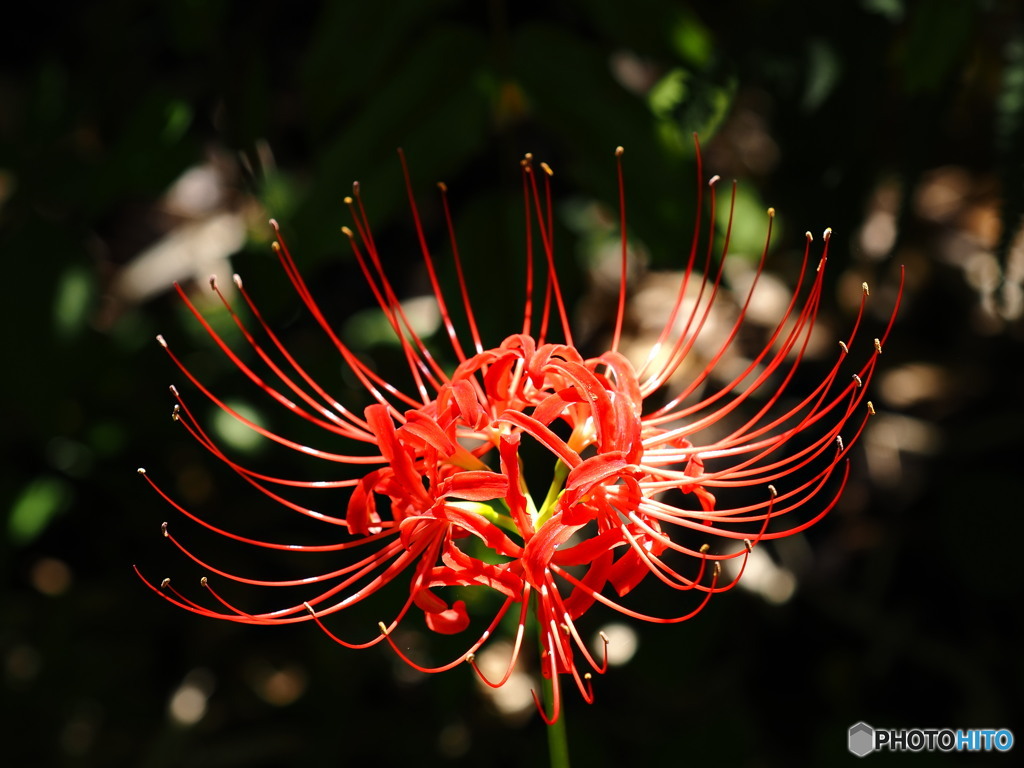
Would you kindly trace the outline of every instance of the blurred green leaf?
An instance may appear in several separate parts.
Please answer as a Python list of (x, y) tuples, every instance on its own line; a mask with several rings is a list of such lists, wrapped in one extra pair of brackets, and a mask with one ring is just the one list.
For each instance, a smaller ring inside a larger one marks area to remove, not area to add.
[(902, 59), (904, 86), (907, 94), (934, 93), (941, 89), (961, 62), (974, 25), (974, 7), (972, 3), (961, 0), (930, 0), (916, 5), (910, 20), (909, 33)]
[(697, 68), (704, 68), (712, 62), (715, 54), (713, 37), (709, 29), (705, 26), (691, 9), (678, 8), (679, 16), (671, 27), (670, 38), (676, 51), (683, 61)]
[(72, 265), (65, 269), (59, 278), (54, 299), (54, 327), (58, 338), (67, 342), (82, 333), (87, 326), (87, 320), (95, 290), (93, 275), (81, 265)]
[(71, 486), (64, 480), (54, 475), (41, 475), (30, 481), (16, 498), (11, 508), (8, 519), (8, 536), (14, 544), (23, 546), (32, 542), (41, 534), (57, 515), (69, 507), (74, 495)]
[[(388, 88), (379, 92), (321, 147), (308, 201), (294, 225), (298, 233), (329, 235), (303, 250), (304, 263), (313, 262), (341, 246), (337, 227), (348, 219), (341, 200), (352, 192), (352, 181), (359, 180), (372, 222), (377, 226), (391, 218), (406, 200), (396, 150), (401, 146), (407, 153), (415, 186), (445, 179), (481, 146), (488, 127), (485, 95), (481, 90), (480, 70), (486, 53), (485, 42), (469, 28), (455, 25), (436, 25), (425, 32), (406, 53), (406, 66), (394, 74)], [(318, 83), (319, 88), (331, 88), (329, 79)]]
[(655, 121), (645, 97), (627, 91), (609, 75), (605, 51), (566, 30), (546, 25), (523, 25), (514, 38), (514, 70), (528, 98), (532, 120), (545, 129), (545, 135), (569, 165), (562, 167), (555, 161), (556, 182), (564, 188), (588, 191), (609, 203), (617, 200), (614, 154), (616, 145), (625, 145), (627, 204), (630, 230), (645, 241), (660, 246), (651, 250), (656, 265), (660, 259), (673, 260), (678, 254), (674, 245), (687, 241), (692, 220), (692, 172), (688, 167), (691, 151), (675, 145), (668, 152), (658, 130), (667, 123)]
[(1004, 51), (1005, 64), (1000, 91), (995, 103), (995, 136), (996, 148), (1000, 156), (999, 166), (1003, 184), (1003, 201), (1001, 215), (1001, 233), (996, 252), (1005, 270), (1010, 261), (1010, 252), (1024, 224), (1024, 117), (1024, 29), (1018, 28), (1007, 42)]
[(902, 21), (906, 11), (905, 0), (862, 0), (862, 5), (866, 11), (879, 14), (894, 22)]
[[(211, 411), (211, 429), (218, 439), (224, 444), (243, 453), (251, 454), (266, 446), (267, 441), (254, 429), (220, 408), (216, 408)], [(239, 399), (226, 399), (225, 404), (236, 412), (244, 419), (261, 428), (265, 428), (266, 424), (261, 412), (250, 404)]]
[(648, 98), (652, 111), (658, 119), (657, 127), (664, 148), (676, 155), (684, 156), (692, 153), (692, 136), (694, 132), (707, 139), (714, 135), (730, 108), (735, 88), (734, 82), (721, 85), (709, 82), (682, 68), (674, 68), (664, 75), (649, 92)]
[[(424, 39), (443, 35), (437, 22), (439, 15), (454, 4), (451, 0), (438, 0), (428, 3), (417, 0), (398, 0), (388, 3), (327, 3), (315, 26), (316, 33), (300, 66), (305, 99), (309, 107), (309, 128), (315, 136), (328, 136), (336, 129), (339, 117), (350, 121), (368, 103), (372, 104), (382, 97), (414, 98), (430, 94), (430, 86), (414, 91), (405, 91), (399, 82), (403, 77), (436, 74), (438, 65), (460, 65), (472, 52), (451, 39), (444, 55), (434, 57), (410, 52), (424, 43)], [(445, 82), (439, 79), (433, 85), (442, 89)], [(426, 50), (434, 50), (433, 42), (426, 41)], [(434, 19), (433, 25), (424, 26), (424, 19)], [(416, 72), (422, 64), (427, 66), (427, 71)]]
[(175, 144), (183, 138), (193, 119), (193, 112), (191, 106), (184, 101), (171, 99), (166, 106), (166, 122), (160, 137), (164, 144), (171, 145)]
[[(724, 186), (719, 189), (719, 201), (716, 213), (717, 221), (717, 230), (721, 238), (732, 220), (729, 247), (729, 255), (755, 261), (760, 257), (764, 249), (769, 223), (768, 209), (757, 189), (751, 184), (737, 184), (736, 189), (735, 204), (731, 211), (727, 196), (731, 192)], [(772, 229), (774, 243), (785, 242), (777, 213)]]
[(829, 41), (821, 38), (812, 38), (806, 42), (807, 71), (805, 88), (802, 102), (802, 106), (805, 112), (815, 112), (835, 89), (842, 76), (842, 61), (838, 53)]

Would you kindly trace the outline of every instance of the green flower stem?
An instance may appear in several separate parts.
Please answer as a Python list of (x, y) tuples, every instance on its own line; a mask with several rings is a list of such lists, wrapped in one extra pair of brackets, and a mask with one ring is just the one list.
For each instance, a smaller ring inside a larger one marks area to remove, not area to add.
[(558, 459), (553, 474), (553, 478), (546, 497), (543, 502), (535, 521), (535, 529), (539, 529), (553, 514), (558, 500), (565, 488), (565, 484), (570, 471), (569, 465)]
[[(449, 502), (449, 506), (457, 507), (466, 511), (474, 513), (494, 524), (514, 534), (521, 534), (512, 518), (507, 514), (495, 508), (489, 503), (456, 500)], [(501, 505), (507, 509), (503, 499), (492, 500), (492, 503)]]
[[(563, 703), (562, 711), (559, 717), (554, 723), (547, 726), (550, 768), (570, 768), (569, 749), (566, 727), (566, 720)], [(541, 675), (540, 684), (544, 711), (550, 715), (554, 710), (554, 686), (558, 683), (554, 677), (548, 678)], [(545, 649), (544, 644), (544, 630), (538, 625), (538, 644), (540, 652), (538, 658), (541, 664)], [(538, 610), (534, 615), (540, 615)]]
[[(566, 720), (564, 706), (561, 715), (557, 721), (547, 726), (550, 768), (570, 768), (568, 737), (565, 724)], [(544, 703), (547, 711), (551, 712), (554, 704), (553, 699), (553, 692), (554, 680), (543, 678), (542, 684)]]

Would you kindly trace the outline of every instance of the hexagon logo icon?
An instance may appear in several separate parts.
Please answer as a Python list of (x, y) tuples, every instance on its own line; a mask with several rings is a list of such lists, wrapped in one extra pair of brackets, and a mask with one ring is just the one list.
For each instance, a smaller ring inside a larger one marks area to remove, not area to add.
[(869, 725), (863, 722), (858, 722), (849, 728), (848, 733), (848, 750), (853, 754), (859, 757), (863, 757), (874, 751), (874, 729)]

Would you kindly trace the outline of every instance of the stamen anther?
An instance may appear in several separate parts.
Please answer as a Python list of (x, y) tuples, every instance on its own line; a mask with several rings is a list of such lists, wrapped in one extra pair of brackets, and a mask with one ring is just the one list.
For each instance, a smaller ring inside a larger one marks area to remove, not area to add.
[(867, 408), (870, 415), (875, 415), (876, 413), (875, 409), (873, 405), (872, 401), (867, 401)]
[(844, 354), (848, 354), (849, 353), (849, 349), (847, 345), (844, 341), (839, 341), (840, 348), (841, 348)]
[(881, 344), (880, 339), (876, 338), (874, 340), (874, 347), (876, 351), (878, 354), (882, 354), (882, 348)]
[(870, 291), (869, 286), (867, 282), (863, 282), (862, 285), (862, 290), (865, 296), (869, 296), (870, 295)]
[(858, 388), (862, 386), (863, 383), (861, 378), (860, 378), (858, 374), (853, 374), (852, 378), (855, 381)]
[(844, 450), (844, 444), (841, 435), (836, 435), (836, 442), (840, 451)]
[(777, 489), (771, 484), (768, 485), (768, 490), (771, 497), (773, 499), (777, 497)]

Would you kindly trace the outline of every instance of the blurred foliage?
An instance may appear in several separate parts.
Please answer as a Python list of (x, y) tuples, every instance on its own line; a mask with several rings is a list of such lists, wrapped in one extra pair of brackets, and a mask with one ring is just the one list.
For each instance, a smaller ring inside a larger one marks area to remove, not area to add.
[[(950, 395), (908, 406), (906, 414), (938, 429), (929, 450), (899, 456), (903, 482), (885, 488), (866, 479), (850, 492), (859, 510), (812, 535), (821, 552), (794, 602), (775, 608), (737, 591), (682, 628), (645, 630), (638, 659), (597, 682), (597, 705), (568, 704), (570, 738), (579, 765), (685, 762), (745, 765), (832, 764), (845, 749), (845, 728), (862, 718), (877, 725), (1013, 727), (1024, 738), (1021, 661), (1020, 560), (991, 545), (1019, 540), (1024, 380), (1008, 366), (1022, 354), (1020, 318), (1001, 322), (981, 312), (976, 287), (943, 248), (960, 237), (963, 220), (928, 223), (915, 213), (915, 194), (934, 169), (956, 166), (976, 182), (1000, 185), (996, 263), (1008, 276), (1024, 203), (1024, 16), (1013, 0), (913, 0), (700, 2), (577, 0), (557, 4), (459, 0), (300, 4), (104, 0), (56, 9), (43, 3), (24, 7), (0, 54), (0, 250), (5, 268), (3, 413), (4, 587), (0, 648), (3, 664), (3, 765), (271, 766), (435, 763), (534, 765), (546, 754), (541, 725), (507, 726), (479, 700), (466, 669), (420, 681), (397, 677), (388, 654), (343, 652), (310, 627), (262, 631), (205, 621), (171, 610), (139, 584), (130, 565), (171, 573), (182, 565), (158, 535), (167, 508), (134, 475), (142, 463), (224, 515), (252, 515), (254, 500), (170, 423), (164, 386), (178, 378), (151, 337), (164, 332), (212, 386), (239, 387), (165, 281), (138, 295), (124, 289), (128, 269), (156, 242), (223, 213), (244, 228), (245, 245), (213, 262), (170, 266), (188, 288), (210, 271), (236, 269), (295, 349), (322, 350), (310, 321), (298, 317), (269, 250), (268, 214), (277, 218), (336, 324), (371, 306), (337, 228), (348, 220), (342, 201), (358, 178), (381, 245), (409, 295), (425, 291), (395, 148), (405, 148), (431, 242), (444, 242), (443, 216), (432, 184), (447, 181), (470, 283), (488, 296), (483, 333), (498, 338), (519, 297), (495, 286), (520, 285), (522, 238), (518, 160), (528, 150), (553, 165), (560, 211), (586, 200), (616, 210), (614, 147), (625, 145), (630, 230), (656, 269), (678, 266), (689, 248), (695, 201), (692, 132), (702, 135), (705, 171), (743, 179), (739, 220), (752, 228), (737, 248), (758, 249), (768, 203), (779, 210), (776, 267), (785, 272), (807, 229), (835, 228), (836, 275), (890, 286), (897, 258), (911, 268), (906, 306), (885, 363), (928, 362), (964, 384)], [(868, 258), (857, 241), (878, 186), (890, 179), (898, 191), (896, 240), (883, 254)], [(185, 213), (167, 203), (171, 183), (195, 167), (216, 168), (223, 187), (213, 206)], [(209, 696), (207, 715), (191, 727), (167, 716), (172, 696), (190, 685)], [(276, 703), (259, 680), (298, 664), (307, 678), (295, 700)], [(559, 258), (589, 264), (561, 224)], [(584, 272), (566, 267), (567, 290), (576, 298), (588, 289)], [(374, 347), (376, 364), (388, 371), (399, 355)], [(313, 375), (334, 380), (332, 361), (317, 359)], [(353, 615), (373, 627), (379, 615)]]

